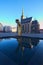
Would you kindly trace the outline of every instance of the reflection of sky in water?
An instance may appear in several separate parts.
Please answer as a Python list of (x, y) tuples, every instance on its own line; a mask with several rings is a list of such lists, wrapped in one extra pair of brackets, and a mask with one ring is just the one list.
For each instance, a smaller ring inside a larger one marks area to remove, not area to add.
[[(27, 43), (25, 42), (26, 43), (22, 45), (22, 43), (24, 43), (23, 41), (20, 45), (20, 41), (21, 42), (20, 40), (19, 43), (17, 39), (10, 38), (12, 39), (3, 39), (0, 43), (0, 65), (3, 65), (1, 64), (6, 65), (43, 65), (43, 40), (40, 40), (38, 44), (37, 45), (37, 46), (32, 47), (34, 48), (29, 48), (28, 45), (29, 41), (27, 44), (27, 47), (25, 44)], [(24, 45), (24, 46), (23, 47), (23, 45)], [(6, 61), (6, 62), (5, 63), (5, 61)]]

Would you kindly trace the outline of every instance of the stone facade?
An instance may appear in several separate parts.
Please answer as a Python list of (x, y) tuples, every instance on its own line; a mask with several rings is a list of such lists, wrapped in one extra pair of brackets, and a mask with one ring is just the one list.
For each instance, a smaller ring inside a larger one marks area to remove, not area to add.
[[(38, 21), (36, 20), (32, 21), (32, 17), (26, 18), (24, 16), (23, 10), (22, 12), (21, 20), (18, 24), (17, 22), (18, 26), (17, 24), (17, 30), (19, 34), (23, 33), (27, 33), (25, 34), (30, 33), (39, 33), (40, 32), (40, 28), (38, 27), (40, 27)], [(20, 22), (20, 27), (19, 25)]]
[(39, 24), (37, 20), (33, 20), (35, 21), (32, 21), (31, 28), (31, 33), (40, 33), (40, 28)]
[(31, 25), (32, 17), (28, 17), (30, 18), (22, 19), (21, 21), (22, 29), (22, 33), (30, 33), (31, 32), (30, 28), (31, 30)]
[(0, 22), (0, 32), (3, 32), (3, 26)]

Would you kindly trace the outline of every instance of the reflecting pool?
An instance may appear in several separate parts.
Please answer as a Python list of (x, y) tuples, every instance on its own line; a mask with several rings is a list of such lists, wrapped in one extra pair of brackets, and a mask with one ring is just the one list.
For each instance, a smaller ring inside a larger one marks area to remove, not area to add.
[(43, 65), (43, 40), (39, 39), (34, 39), (36, 38), (32, 39), (34, 38), (16, 38), (18, 39), (12, 38), (8, 38), (6, 39), (0, 39), (0, 65)]

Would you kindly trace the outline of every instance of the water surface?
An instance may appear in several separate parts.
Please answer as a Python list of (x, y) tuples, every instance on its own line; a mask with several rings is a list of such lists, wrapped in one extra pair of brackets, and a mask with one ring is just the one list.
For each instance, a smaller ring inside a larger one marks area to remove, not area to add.
[(18, 38), (20, 39), (11, 38), (9, 39), (0, 39), (0, 65), (43, 65), (43, 40), (37, 39), (33, 39), (29, 38), (27, 39), (23, 38), (25, 39), (22, 39)]

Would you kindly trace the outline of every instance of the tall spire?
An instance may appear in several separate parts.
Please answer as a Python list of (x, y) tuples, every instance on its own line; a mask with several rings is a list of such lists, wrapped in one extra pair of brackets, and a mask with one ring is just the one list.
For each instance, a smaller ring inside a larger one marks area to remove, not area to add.
[(22, 14), (21, 19), (24, 19), (24, 12), (22, 8)]
[(22, 16), (24, 16), (24, 10), (22, 8)]

